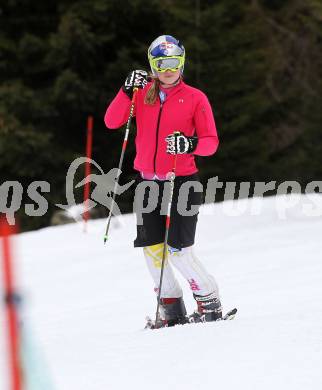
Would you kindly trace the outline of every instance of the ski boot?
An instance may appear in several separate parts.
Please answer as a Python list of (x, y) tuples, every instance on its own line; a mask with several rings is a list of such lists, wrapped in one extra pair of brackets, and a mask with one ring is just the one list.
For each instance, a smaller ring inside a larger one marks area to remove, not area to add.
[(222, 310), (221, 303), (219, 299), (215, 293), (212, 293), (206, 296), (201, 296), (194, 294), (194, 298), (197, 303), (197, 310), (188, 317), (189, 323), (209, 322), (221, 320), (222, 318)]
[(184, 324), (189, 322), (186, 316), (187, 312), (185, 307), (184, 302), (182, 297), (178, 298), (160, 298), (160, 314), (157, 323), (147, 316), (147, 323), (145, 328), (156, 329), (166, 327), (171, 327), (180, 324)]

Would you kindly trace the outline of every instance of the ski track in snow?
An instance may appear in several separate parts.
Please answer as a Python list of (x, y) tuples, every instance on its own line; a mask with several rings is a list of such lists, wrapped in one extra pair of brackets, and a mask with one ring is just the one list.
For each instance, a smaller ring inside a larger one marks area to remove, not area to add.
[[(135, 219), (132, 214), (120, 217), (120, 225), (112, 224), (109, 241), (103, 245), (106, 220), (91, 221), (88, 225), (88, 233), (84, 235), (81, 224), (65, 225), (22, 234), (14, 238), (16, 272), (24, 302), (22, 310), (29, 346), (24, 348), (28, 365), (28, 390), (86, 390), (165, 389), (194, 390), (198, 388), (234, 390), (317, 390), (322, 388), (322, 245), (321, 241), (322, 217), (306, 217), (300, 208), (303, 203), (312, 203), (303, 195), (300, 204), (288, 210), (285, 219), (279, 218), (276, 207), (283, 198), (264, 198), (261, 215), (251, 216), (248, 208), (255, 200), (243, 200), (226, 203), (225, 207), (246, 207), (246, 212), (239, 216), (227, 216), (223, 211), (223, 204), (206, 205), (200, 214), (196, 240), (196, 252), (219, 283), (224, 312), (236, 306), (239, 311), (234, 321), (181, 326), (153, 331), (143, 330), (146, 315), (155, 316), (156, 302), (152, 284), (141, 250), (132, 248), (135, 234)], [(9, 390), (6, 361), (4, 332), (0, 331), (0, 390)], [(188, 312), (194, 311), (195, 305), (186, 282), (176, 273), (183, 287)], [(315, 202), (322, 210), (322, 196), (315, 195)], [(0, 329), (4, 328), (4, 310), (1, 306)]]

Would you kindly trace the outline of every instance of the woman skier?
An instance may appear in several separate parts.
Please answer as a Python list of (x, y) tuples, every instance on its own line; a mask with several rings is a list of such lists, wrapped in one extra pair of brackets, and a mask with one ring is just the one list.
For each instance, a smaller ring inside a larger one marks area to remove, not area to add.
[[(168, 181), (168, 174), (173, 168), (173, 159), (175, 155), (176, 161), (174, 187), (171, 212), (171, 220), (167, 244), (167, 256), (164, 263), (163, 278), (160, 296), (161, 322), (154, 327), (169, 326), (191, 322), (204, 322), (215, 321), (222, 318), (222, 310), (217, 285), (214, 278), (208, 273), (193, 250), (198, 213), (182, 213), (178, 203), (180, 187), (188, 182), (199, 186), (199, 192), (190, 190), (188, 194), (187, 210), (193, 206), (199, 208), (202, 202), (202, 192), (196, 168), (194, 156), (207, 156), (215, 153), (219, 143), (214, 119), (211, 107), (205, 94), (199, 90), (188, 85), (182, 80), (185, 60), (185, 50), (181, 42), (169, 35), (162, 35), (153, 41), (148, 50), (148, 58), (152, 73), (152, 81), (148, 82), (148, 73), (141, 70), (133, 70), (128, 76), (124, 84), (107, 109), (105, 116), (106, 128), (115, 129), (124, 125), (129, 117), (133, 88), (138, 88), (135, 104), (135, 113), (137, 129), (136, 140), (136, 155), (133, 168), (139, 172), (137, 183), (152, 181), (159, 186), (159, 196), (157, 206), (151, 213), (142, 213), (143, 223), (137, 225), (137, 237), (134, 242), (134, 247), (143, 247), (144, 256), (155, 285), (155, 291), (159, 293), (160, 273), (164, 245), (166, 217), (162, 211), (162, 195)], [(197, 310), (187, 318), (182, 290), (173, 272), (172, 265), (182, 274), (189, 284), (197, 304)]]

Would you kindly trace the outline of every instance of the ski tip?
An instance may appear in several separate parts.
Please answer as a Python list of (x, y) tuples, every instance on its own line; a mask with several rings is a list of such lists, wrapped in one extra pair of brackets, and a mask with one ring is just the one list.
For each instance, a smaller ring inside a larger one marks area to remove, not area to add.
[(231, 318), (235, 316), (237, 312), (237, 308), (235, 308), (227, 312), (226, 316), (224, 317)]
[(225, 320), (231, 320), (235, 318), (237, 312), (237, 308), (235, 308), (227, 312), (225, 316), (224, 315), (222, 319)]

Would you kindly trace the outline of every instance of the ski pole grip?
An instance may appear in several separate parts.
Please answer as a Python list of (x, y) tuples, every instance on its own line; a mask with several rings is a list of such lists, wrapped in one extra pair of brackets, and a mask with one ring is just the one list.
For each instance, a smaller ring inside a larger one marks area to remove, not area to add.
[(136, 93), (138, 92), (138, 88), (136, 87), (134, 87), (133, 90), (132, 100), (131, 101), (132, 105), (134, 105), (136, 97)]

